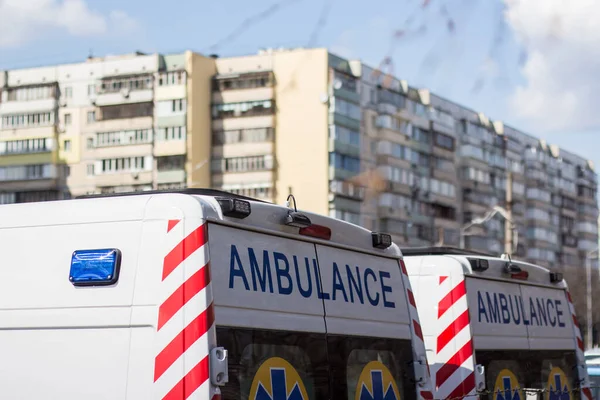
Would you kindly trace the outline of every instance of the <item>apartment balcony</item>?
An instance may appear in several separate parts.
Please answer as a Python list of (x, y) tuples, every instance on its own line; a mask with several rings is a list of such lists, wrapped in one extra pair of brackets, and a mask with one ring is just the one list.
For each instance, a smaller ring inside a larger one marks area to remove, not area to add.
[(186, 182), (186, 174), (185, 170), (182, 169), (178, 170), (169, 170), (165, 171), (157, 170), (157, 183), (160, 184), (169, 183)]
[(58, 108), (59, 104), (58, 99), (54, 98), (46, 98), (48, 99), (43, 99), (23, 101), (14, 101), (0, 102), (0, 115), (9, 114), (27, 114), (46, 111), (52, 111)]
[(392, 104), (384, 102), (380, 102), (382, 103), (377, 104), (377, 112), (380, 114), (385, 114), (394, 116), (399, 113), (399, 108), (396, 106)]
[(329, 138), (329, 152), (335, 152), (347, 155), (350, 155), (359, 158), (361, 151), (360, 147), (337, 140), (333, 138)]
[(221, 92), (213, 92), (212, 97), (212, 102), (216, 104), (221, 103), (239, 103), (260, 100), (273, 99), (275, 94), (273, 87), (262, 87), (260, 88), (242, 89), (236, 90), (234, 89)]
[(163, 101), (175, 99), (183, 99), (187, 97), (187, 88), (186, 84), (180, 84), (178, 85), (159, 86), (154, 89), (154, 99), (157, 101)]
[(97, 94), (95, 101), (95, 106), (106, 106), (124, 104), (128, 104), (150, 102), (154, 101), (154, 91), (150, 87), (149, 89), (137, 90), (131, 90), (125, 89), (115, 92), (106, 92)]
[(255, 184), (263, 184), (266, 182), (270, 183), (275, 182), (275, 173), (271, 170), (263, 170), (259, 171), (235, 172), (212, 172), (212, 187), (235, 186), (241, 186)]
[(331, 113), (330, 111), (329, 116), (329, 125), (340, 125), (345, 126), (354, 130), (360, 130), (360, 126), (361, 124), (360, 120), (356, 120), (335, 112)]
[(98, 120), (94, 123), (94, 132), (108, 132), (126, 130), (153, 129), (153, 116), (140, 116), (138, 117), (126, 118), (120, 119)]
[(339, 181), (331, 181), (329, 187), (330, 193), (330, 197), (338, 197), (338, 196), (360, 201), (364, 200), (365, 196), (366, 189), (362, 187), (353, 184), (349, 182)]
[(187, 126), (187, 113), (184, 112), (179, 114), (169, 115), (156, 115), (156, 123), (158, 128), (174, 127), (183, 126)]
[(343, 85), (342, 87), (338, 89), (334, 88), (333, 91), (333, 95), (338, 98), (341, 98), (348, 101), (356, 103), (360, 103), (360, 95), (356, 90), (352, 90), (347, 88)]
[(187, 141), (184, 139), (180, 140), (173, 140), (155, 141), (153, 149), (154, 156), (163, 156), (178, 155), (182, 155), (187, 153)]
[(56, 165), (52, 164), (30, 164), (28, 165), (13, 165), (0, 167), (0, 185), (3, 191), (25, 191), (48, 190), (56, 187), (59, 174)]
[(139, 143), (116, 145), (114, 146), (98, 147), (87, 149), (84, 155), (85, 159), (107, 159), (125, 157), (146, 156), (152, 154), (153, 150), (153, 146), (151, 142), (146, 143)]
[(34, 165), (43, 164), (52, 164), (56, 162), (57, 154), (57, 150), (49, 150), (47, 151), (34, 153), (24, 154), (4, 154), (0, 156), (0, 166)]
[(361, 202), (356, 200), (351, 199), (342, 197), (335, 197), (329, 204), (330, 209), (332, 208), (340, 210), (348, 211), (353, 213), (360, 214), (361, 210)]
[(351, 171), (340, 168), (336, 168), (336, 167), (330, 165), (329, 168), (329, 180), (347, 180), (352, 178), (360, 174), (360, 172)]

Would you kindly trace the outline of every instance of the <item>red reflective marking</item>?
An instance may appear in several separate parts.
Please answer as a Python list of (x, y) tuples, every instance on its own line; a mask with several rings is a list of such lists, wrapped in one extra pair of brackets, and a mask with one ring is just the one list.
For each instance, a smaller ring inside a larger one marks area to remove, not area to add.
[(447, 276), (440, 276), (439, 279), (439, 284), (441, 284), (449, 277)]
[(582, 391), (587, 399), (590, 400), (592, 400), (592, 393), (590, 388), (583, 388)]
[(473, 350), (472, 343), (473, 342), (469, 341), (451, 358), (437, 371), (436, 376), (436, 385), (439, 387), (450, 378), (450, 377), (467, 359), (473, 355)]
[(433, 400), (433, 395), (431, 391), (421, 391), (421, 397), (426, 400)]
[(408, 275), (407, 270), (405, 264), (403, 260), (399, 260), (399, 264), (404, 275)]
[(442, 317), (442, 315), (460, 299), (466, 295), (466, 287), (463, 280), (455, 287), (439, 302), (438, 311), (438, 319)]
[(163, 271), (162, 280), (166, 279), (172, 271), (176, 268), (192, 254), (206, 243), (207, 237), (204, 224), (191, 233), (182, 241), (165, 257), (163, 265)]
[(468, 310), (467, 310), (457, 318), (438, 336), (437, 341), (437, 353), (439, 353), (451, 340), (455, 338), (457, 334), (469, 324), (469, 317)]
[(580, 350), (583, 351), (584, 351), (584, 344), (581, 338), (577, 337), (577, 344)]
[(159, 313), (157, 330), (159, 330), (193, 297), (206, 287), (210, 281), (209, 266), (208, 263), (198, 271), (177, 289), (159, 308)]
[(168, 223), (167, 232), (169, 232), (181, 221), (179, 220), (169, 220)]
[(413, 325), (415, 333), (417, 336), (418, 337), (423, 341), (423, 336), (421, 327), (419, 323), (415, 320), (413, 320)]
[(414, 307), (416, 308), (416, 304), (414, 296), (411, 290), (407, 290), (408, 299), (410, 304)]
[(573, 314), (572, 316), (574, 325), (579, 329), (579, 326), (578, 321), (575, 315)]
[(213, 303), (208, 308), (195, 319), (168, 344), (155, 358), (155, 372), (154, 381), (158, 380), (164, 373), (177, 359), (183, 355), (185, 351), (203, 335), (207, 332), (214, 322), (214, 314)]
[(462, 398), (468, 395), (475, 387), (475, 379), (474, 372), (473, 372), (452, 392), (451, 392), (448, 398), (453, 399)]
[(572, 303), (572, 299), (570, 293), (571, 292), (567, 292), (568, 301), (571, 303)]
[(207, 356), (201, 361), (183, 378), (172, 388), (167, 395), (163, 397), (163, 400), (181, 400), (186, 399), (205, 382), (209, 379), (209, 361)]

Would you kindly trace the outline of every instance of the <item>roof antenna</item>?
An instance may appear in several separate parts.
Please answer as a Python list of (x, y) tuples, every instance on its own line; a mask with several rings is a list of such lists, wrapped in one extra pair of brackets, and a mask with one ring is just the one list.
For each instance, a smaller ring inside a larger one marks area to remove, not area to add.
[(290, 208), (290, 199), (294, 200), (293, 201), (294, 207), (294, 212), (297, 212), (297, 209), (295, 197), (290, 193), (287, 198), (286, 203), (286, 207), (289, 208)]

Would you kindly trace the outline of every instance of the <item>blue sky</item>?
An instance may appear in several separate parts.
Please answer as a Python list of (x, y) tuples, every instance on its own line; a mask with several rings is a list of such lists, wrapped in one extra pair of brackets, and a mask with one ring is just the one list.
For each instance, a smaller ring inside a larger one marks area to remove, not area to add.
[[(217, 2), (173, 0), (169, 2), (98, 0), (4, 0), (0, 5), (0, 69), (18, 68), (83, 60), (91, 50), (96, 55), (123, 53), (138, 50), (149, 52), (178, 52), (188, 49), (225, 56), (254, 53), (259, 47), (288, 47), (307, 46), (315, 29), (319, 32), (313, 45), (327, 47), (342, 56), (358, 58), (376, 67), (389, 53), (391, 42), (395, 44), (392, 54), (395, 74), (413, 86), (430, 88), (433, 92), (486, 114), (593, 160), (600, 166), (600, 157), (595, 149), (600, 145), (600, 118), (595, 111), (600, 95), (591, 92), (590, 81), (599, 63), (595, 56), (600, 30), (586, 20), (599, 21), (600, 9), (588, 0), (570, 0), (567, 8), (557, 0), (424, 0), (281, 0), (270, 0)], [(255, 21), (233, 39), (221, 42), (246, 20), (275, 4), (280, 8), (267, 17)], [(323, 25), (317, 24), (325, 6), (331, 7)], [(576, 27), (588, 40), (572, 35), (570, 27)], [(395, 31), (406, 31), (404, 38), (393, 40)], [(472, 91), (477, 81), (485, 83), (480, 91)], [(447, 28), (450, 18), (456, 28), (452, 34)], [(524, 64), (519, 61), (523, 54), (529, 54)], [(561, 32), (548, 39), (556, 28)], [(222, 43), (216, 50), (210, 47), (217, 43)]]

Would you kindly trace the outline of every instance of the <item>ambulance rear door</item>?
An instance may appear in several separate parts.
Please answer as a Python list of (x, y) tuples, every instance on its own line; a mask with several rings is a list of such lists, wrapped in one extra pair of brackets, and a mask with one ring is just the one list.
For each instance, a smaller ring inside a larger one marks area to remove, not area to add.
[[(566, 291), (562, 289), (524, 283), (485, 279), (476, 277), (466, 277), (466, 283), (468, 300), (475, 352), (476, 363), (485, 366), (487, 390), (494, 393), (519, 387), (551, 391), (570, 392), (570, 397), (556, 397), (563, 399), (575, 399), (573, 390), (577, 387), (576, 344)], [(488, 398), (495, 398), (490, 394)]]
[(417, 398), (413, 369), (413, 350), (411, 342), (411, 322), (401, 271), (397, 259), (384, 257), (322, 245), (315, 245), (321, 273), (320, 297), (324, 300), (330, 368), (339, 393), (346, 392), (348, 399), (371, 399), (380, 392), (386, 400), (395, 400)]

